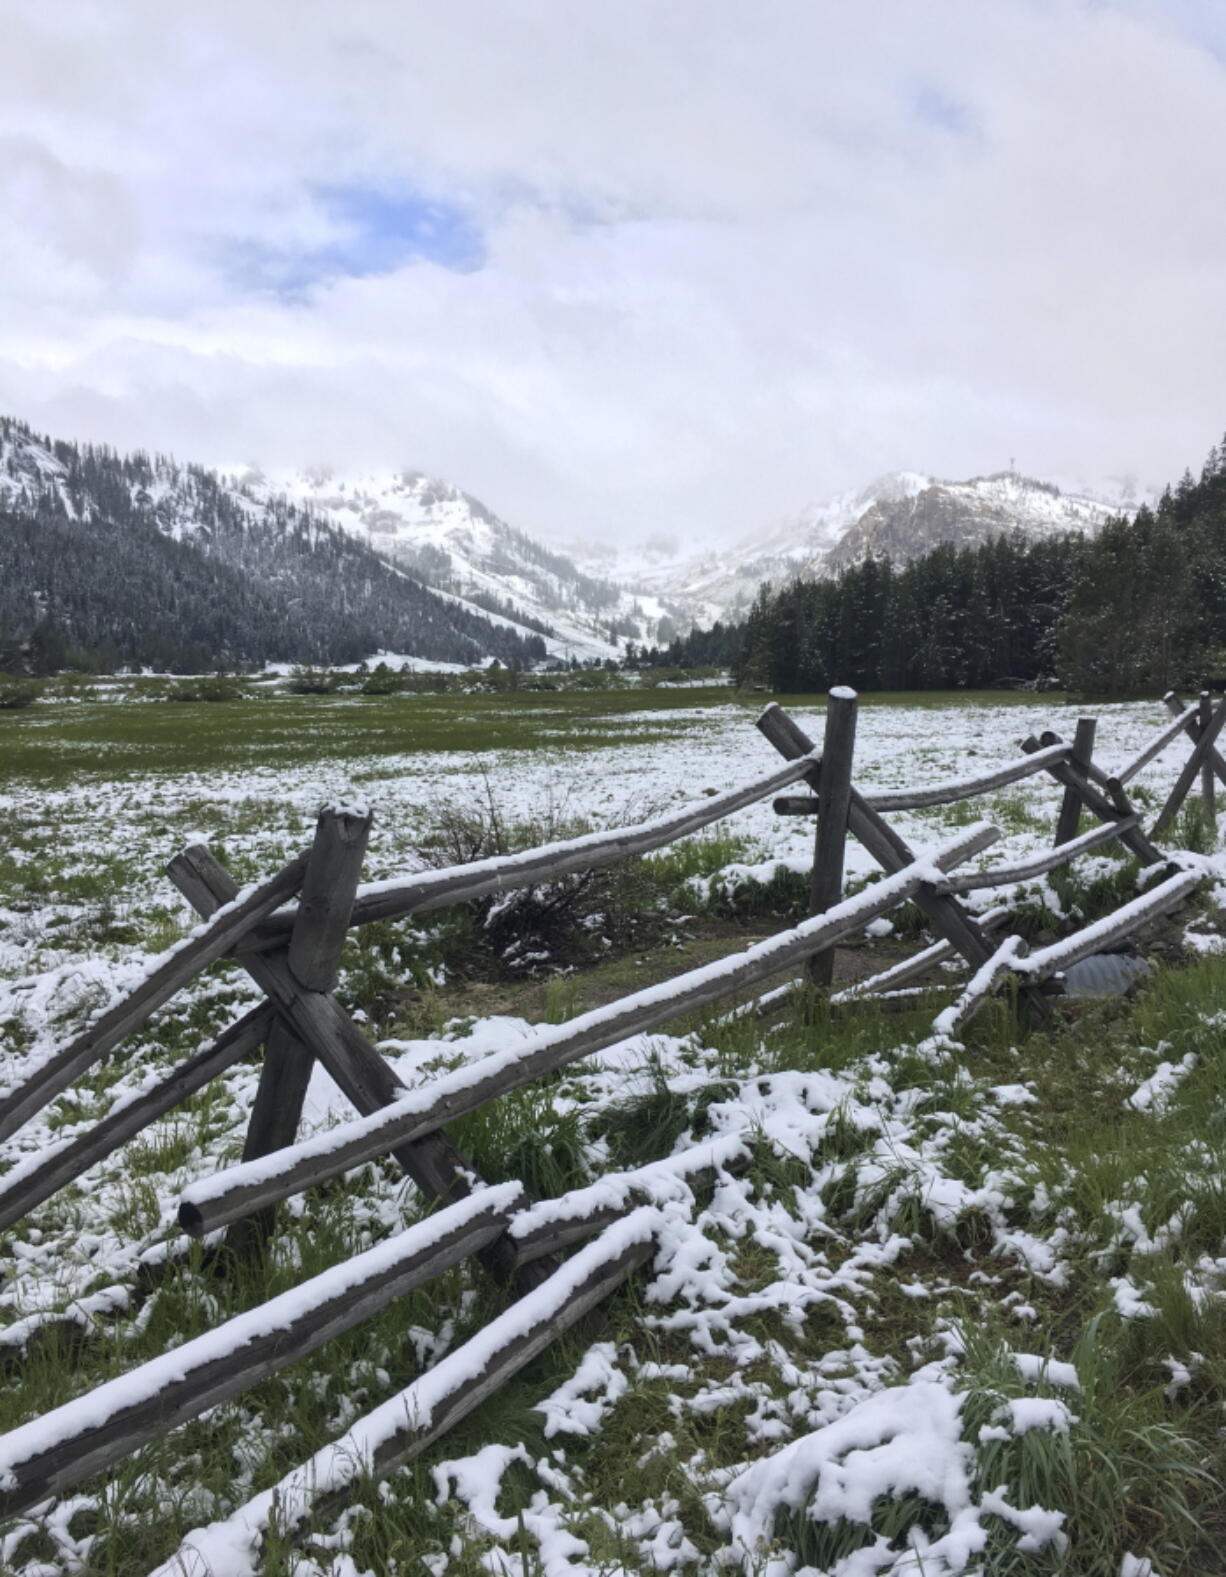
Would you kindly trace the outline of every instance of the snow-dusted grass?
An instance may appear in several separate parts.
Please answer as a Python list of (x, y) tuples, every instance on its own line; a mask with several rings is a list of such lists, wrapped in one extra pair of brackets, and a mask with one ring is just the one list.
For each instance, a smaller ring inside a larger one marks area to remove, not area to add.
[[(303, 1537), (268, 1533), (263, 1569), (296, 1577), (429, 1573), (783, 1572), (798, 1561), (838, 1575), (1073, 1572), (1114, 1577), (1125, 1555), (1154, 1556), (1157, 1572), (1210, 1571), (1223, 1509), (1215, 1476), (1226, 1387), (1226, 1202), (1219, 1161), (1226, 1116), (1226, 965), (1209, 953), (1190, 967), (1157, 973), (1136, 1006), (1088, 1008), (1059, 1033), (1020, 1041), (1004, 1007), (989, 1007), (955, 1045), (914, 1015), (834, 1014), (799, 994), (775, 1028), (711, 1012), (609, 1050), (458, 1125), (455, 1137), (488, 1179), (523, 1178), (538, 1195), (559, 1193), (713, 1139), (748, 1134), (748, 1159), (722, 1168), (710, 1197), (674, 1191), (651, 1268), (413, 1466), (321, 1513)], [(369, 874), (404, 870), (438, 800), (495, 795), (507, 817), (533, 818), (548, 800), (595, 826), (735, 786), (773, 765), (746, 706), (689, 693), (645, 696), (294, 698), (186, 709), (66, 704), (0, 717), (8, 774), (0, 791), (0, 1078), (33, 1049), (58, 1043), (191, 920), (159, 868), (188, 837), (206, 833), (243, 881), (264, 874), (307, 841), (320, 802), (358, 791), (377, 811)], [(420, 1217), (421, 1203), (391, 1163), (371, 1164), (290, 1205), (269, 1264), (214, 1271), (173, 1225), (181, 1189), (237, 1158), (258, 1068), (237, 1067), (5, 1235), (0, 1321), (11, 1383), (0, 1393), (0, 1427), (11, 1428), (339, 1262)], [(506, 1301), (466, 1266), (0, 1536), (0, 1571), (146, 1573), (192, 1538), (192, 1573), (241, 1574), (257, 1562), (250, 1540), (208, 1532), (484, 1326)], [(960, 776), (1012, 758), (1023, 735), (1074, 724), (1052, 704), (925, 699), (925, 705), (863, 707), (857, 781), (886, 789)], [(2, 1148), (9, 1163), (103, 1113), (154, 1066), (183, 1056), (256, 999), (244, 976), (221, 968)], [(662, 862), (661, 880), (703, 902), (808, 866), (813, 829), (761, 806)], [(918, 847), (986, 814), (1007, 836), (984, 860), (1012, 861), (1049, 840), (1060, 789), (1036, 778), (978, 803), (892, 818)], [(1034, 933), (1085, 920), (1136, 892), (1131, 865), (1106, 852), (1027, 889)], [(402, 1029), (384, 1047), (410, 1085), (528, 1035), (523, 1020), (493, 1017), (423, 1040)], [(1164, 721), (1158, 705), (1098, 708), (1103, 761), (1126, 761)], [(354, 1001), (412, 965), (413, 931), (400, 927), (374, 959), (354, 948), (341, 989)], [(1185, 750), (1178, 743), (1142, 773), (1136, 795), (1160, 803)], [(327, 1078), (315, 1076), (307, 1120), (316, 1127), (349, 1115)], [(570, 1016), (565, 976), (548, 998), (548, 1018)], [(181, 1249), (186, 1263), (162, 1278), (142, 1271)], [(794, 707), (812, 735), (822, 732), (811, 702)], [(433, 1015), (446, 1019), (446, 980), (434, 985)], [(871, 868), (852, 850), (853, 881)]]

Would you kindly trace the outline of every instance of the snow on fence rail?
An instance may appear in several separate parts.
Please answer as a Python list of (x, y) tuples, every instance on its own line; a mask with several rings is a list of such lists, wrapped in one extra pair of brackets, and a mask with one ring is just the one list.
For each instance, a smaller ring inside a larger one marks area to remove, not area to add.
[[(388, 1151), (441, 1210), (424, 1223), (154, 1362), (0, 1438), (0, 1517), (58, 1493), (358, 1323), (440, 1270), (474, 1254), (520, 1297), (504, 1315), (278, 1487), (305, 1514), (315, 1496), (366, 1469), (383, 1470), (423, 1449), (621, 1282), (651, 1254), (662, 1201), (748, 1156), (745, 1134), (555, 1200), (532, 1202), (519, 1184), (488, 1188), (446, 1137), (445, 1124), (550, 1071), (805, 963), (815, 985), (831, 986), (835, 943), (910, 898), (939, 938), (916, 956), (830, 997), (841, 1008), (884, 999), (943, 960), (960, 955), (972, 978), (936, 1027), (960, 1026), (1006, 981), (1032, 1018), (1050, 1016), (1052, 980), (1075, 960), (1118, 941), (1186, 899), (1201, 877), (1191, 870), (1173, 874), (1095, 925), (1029, 956), (1017, 936), (988, 939), (1008, 918), (1007, 908), (976, 917), (963, 906), (961, 894), (1026, 882), (1117, 838), (1148, 867), (1168, 863), (1146, 834), (1124, 786), (1182, 732), (1194, 745), (1154, 829), (1169, 825), (1199, 773), (1203, 803), (1212, 811), (1214, 776), (1226, 784), (1226, 762), (1215, 747), (1226, 709), (1164, 697), (1172, 721), (1115, 775), (1094, 764), (1094, 720), (1081, 719), (1071, 745), (1052, 733), (1022, 742), (1022, 758), (960, 782), (863, 795), (852, 780), (857, 697), (832, 690), (820, 749), (778, 705), (763, 712), (757, 727), (786, 760), (770, 774), (653, 820), (490, 860), (363, 885), (359, 879), (372, 817), (365, 806), (325, 807), (311, 849), (245, 894), (205, 846), (188, 847), (167, 870), (203, 923), (74, 1038), (0, 1093), (0, 1138), (9, 1136), (213, 964), (229, 956), (248, 972), (267, 999), (170, 1072), (153, 1076), (90, 1128), (23, 1160), (0, 1179), (0, 1231), (262, 1044), (265, 1052), (241, 1164), (189, 1186), (180, 1205), (181, 1224), (195, 1236), (224, 1228), (234, 1251), (246, 1254), (272, 1231), (277, 1202)], [(775, 800), (780, 814), (815, 814), (816, 835), (809, 919), (734, 956), (645, 989), (409, 1090), (334, 997), (340, 948), (349, 927), (439, 908), (644, 854), (802, 781), (812, 794)], [(881, 814), (974, 798), (1041, 771), (1064, 787), (1053, 851), (1018, 863), (956, 871), (1000, 837), (996, 827), (979, 823), (930, 852), (913, 850)], [(318, 1059), (358, 1111), (357, 1119), (298, 1142), (306, 1086)], [(848, 900), (842, 897), (845, 840), (850, 833), (879, 864), (884, 877)], [(235, 1516), (256, 1539), (273, 1502), (263, 1495)], [(563, 1263), (557, 1255), (598, 1231), (604, 1236)], [(1077, 835), (1083, 809), (1101, 824)]]

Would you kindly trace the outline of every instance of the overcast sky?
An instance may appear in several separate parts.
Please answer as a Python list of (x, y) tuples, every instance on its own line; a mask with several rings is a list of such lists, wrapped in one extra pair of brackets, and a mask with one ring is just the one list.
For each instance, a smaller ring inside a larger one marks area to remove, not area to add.
[(663, 532), (695, 546), (750, 531), (890, 468), (959, 476), (1016, 465), (1034, 475), (1098, 479), (1129, 472), (1157, 484), (1200, 462), (1226, 423), (1226, 5), (1056, 0), (240, 0), (0, 0), (0, 408), (57, 435), (163, 450), (212, 463), (420, 468), (448, 477), (530, 532), (621, 540)]

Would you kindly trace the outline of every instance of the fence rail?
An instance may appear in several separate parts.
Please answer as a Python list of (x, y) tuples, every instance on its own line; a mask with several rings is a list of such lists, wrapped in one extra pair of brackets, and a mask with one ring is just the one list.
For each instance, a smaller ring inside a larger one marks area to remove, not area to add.
[[(364, 805), (325, 808), (311, 848), (246, 893), (203, 845), (181, 851), (167, 873), (201, 916), (201, 925), (74, 1038), (13, 1081), (0, 1098), (0, 1139), (12, 1134), (212, 965), (231, 957), (252, 977), (265, 999), (216, 1038), (83, 1131), (23, 1160), (0, 1179), (1, 1231), (263, 1044), (264, 1057), (241, 1162), (187, 1187), (179, 1204), (179, 1222), (192, 1237), (227, 1230), (227, 1243), (244, 1255), (275, 1230), (275, 1206), (314, 1185), (389, 1153), (440, 1209), (423, 1223), (0, 1439), (0, 1517), (12, 1516), (77, 1483), (356, 1325), (447, 1267), (475, 1256), (520, 1299), (463, 1347), (351, 1430), (352, 1469), (344, 1451), (330, 1450), (323, 1479), (306, 1463), (277, 1488), (303, 1516), (350, 1471), (382, 1471), (422, 1450), (631, 1274), (653, 1252), (661, 1198), (702, 1189), (725, 1167), (744, 1165), (754, 1140), (739, 1134), (554, 1200), (532, 1201), (519, 1183), (487, 1187), (446, 1135), (448, 1123), (572, 1062), (799, 968), (824, 992), (832, 986), (836, 944), (909, 899), (919, 907), (938, 940), (867, 980), (828, 995), (842, 1012), (866, 1001), (914, 1007), (911, 984), (959, 957), (970, 977), (934, 1025), (953, 1035), (1007, 985), (1033, 1019), (1051, 1016), (1053, 983), (1077, 960), (1115, 945), (1187, 900), (1201, 879), (1198, 870), (1172, 871), (1105, 918), (1033, 954), (1009, 928), (1009, 907), (975, 915), (962, 903), (966, 893), (1023, 885), (1117, 839), (1148, 867), (1172, 865), (1151, 839), (1171, 823), (1198, 778), (1208, 814), (1226, 763), (1216, 747), (1226, 709), (1164, 697), (1171, 720), (1114, 775), (1094, 763), (1095, 721), (1080, 719), (1070, 744), (1052, 732), (1021, 742), (1021, 757), (973, 777), (906, 790), (862, 791), (854, 781), (856, 695), (831, 691), (820, 749), (778, 705), (766, 708), (757, 727), (785, 761), (747, 784), (650, 820), (501, 857), (364, 884), (359, 880), (372, 818)], [(350, 928), (466, 902), (643, 855), (771, 798), (778, 814), (816, 817), (810, 918), (735, 955), (626, 996), (409, 1090), (335, 997), (341, 943)], [(947, 805), (986, 794), (1044, 772), (1063, 788), (1052, 849), (1019, 861), (964, 870), (1001, 836), (989, 823), (967, 826), (935, 849), (914, 850), (884, 814)], [(1125, 786), (1183, 734), (1193, 746), (1150, 833)], [(359, 1115), (300, 1141), (304, 1094), (316, 1061), (328, 1070)], [(855, 837), (883, 870), (879, 881), (843, 897), (846, 838)], [(250, 1527), (267, 1521), (271, 1503), (263, 1496), (241, 1511)], [(588, 1237), (596, 1239), (565, 1261), (558, 1257)], [(804, 782), (808, 795), (780, 794)], [(1086, 811), (1098, 825), (1078, 830)]]

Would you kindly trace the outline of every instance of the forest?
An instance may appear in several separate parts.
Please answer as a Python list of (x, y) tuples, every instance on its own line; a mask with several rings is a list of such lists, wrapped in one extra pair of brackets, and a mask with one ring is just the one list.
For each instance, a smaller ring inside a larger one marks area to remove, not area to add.
[(1059, 686), (1086, 695), (1129, 695), (1220, 681), (1226, 666), (1226, 442), (1212, 450), (1197, 481), (1188, 473), (1153, 506), (1110, 520), (1095, 537), (1068, 534), (1035, 541), (1017, 534), (964, 550), (945, 545), (904, 566), (871, 557), (828, 580), (799, 580), (777, 588), (764, 585), (744, 623), (694, 631), (660, 651), (641, 654), (641, 660), (676, 666), (727, 663), (737, 683), (783, 693), (818, 692), (840, 682), (867, 691)]

